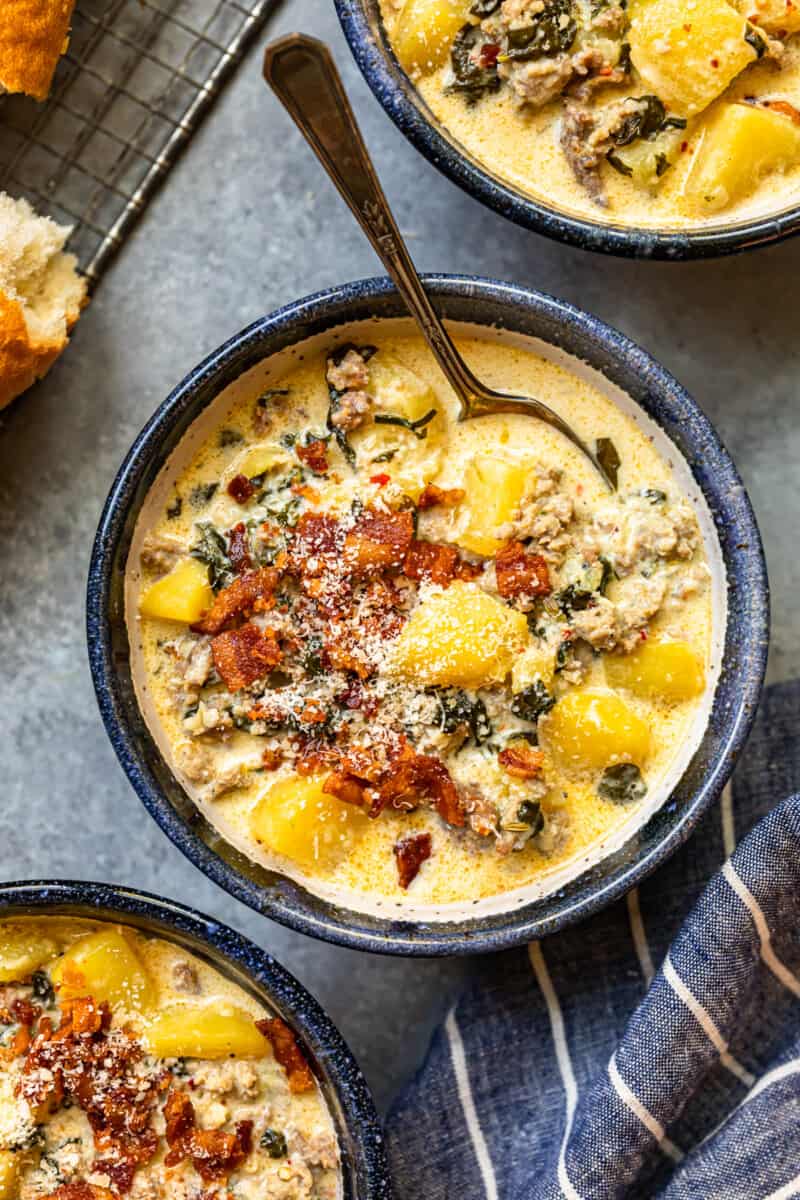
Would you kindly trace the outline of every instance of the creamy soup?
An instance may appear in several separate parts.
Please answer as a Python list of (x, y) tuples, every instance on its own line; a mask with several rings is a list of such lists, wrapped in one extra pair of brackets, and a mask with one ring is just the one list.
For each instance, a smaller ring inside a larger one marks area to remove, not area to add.
[(550, 890), (631, 831), (666, 797), (701, 734), (713, 690), (724, 605), (712, 586), (707, 549), (714, 535), (684, 466), (680, 480), (653, 442), (670, 445), (624, 396), (615, 404), (597, 376), (575, 363), (550, 361), (513, 342), (464, 337), (459, 346), (478, 374), (492, 384), (543, 398), (599, 449), (620, 487), (611, 495), (589, 462), (559, 434), (530, 417), (504, 415), (458, 424), (456, 401), (422, 342), (403, 323), (369, 324), (354, 336), (296, 350), (239, 386), (165, 469), (139, 521), (128, 570), (127, 609), (138, 695), (151, 728), (182, 784), (221, 833), (258, 862), (301, 880), (318, 893), (363, 910), (397, 905), (412, 915), (452, 916), (454, 907)]
[(396, 53), (434, 115), (467, 152), (514, 187), (580, 217), (642, 227), (685, 228), (728, 222), (788, 208), (800, 200), (800, 46), (794, 34), (800, 29), (800, 7), (785, 0), (595, 0), (395, 0), (381, 0), (384, 22)]
[(63, 918), (28, 918), (0, 923), (0, 1199), (5, 1200), (223, 1200), (333, 1200), (341, 1195), (338, 1145), (332, 1122), (314, 1077), (289, 1027), (241, 988), (177, 945), (118, 925)]

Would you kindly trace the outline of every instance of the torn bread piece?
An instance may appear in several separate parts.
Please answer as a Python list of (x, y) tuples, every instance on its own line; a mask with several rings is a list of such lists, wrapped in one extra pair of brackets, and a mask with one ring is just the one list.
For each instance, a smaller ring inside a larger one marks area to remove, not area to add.
[(76, 0), (2, 0), (0, 7), (0, 92), (24, 93), (42, 101), (48, 96), (58, 61), (68, 48), (70, 23)]
[(45, 217), (38, 216), (27, 201), (0, 193), (0, 409), (46, 374), (68, 342), (68, 335), (86, 301), (86, 281), (77, 273), (75, 257), (62, 251), (70, 230)]

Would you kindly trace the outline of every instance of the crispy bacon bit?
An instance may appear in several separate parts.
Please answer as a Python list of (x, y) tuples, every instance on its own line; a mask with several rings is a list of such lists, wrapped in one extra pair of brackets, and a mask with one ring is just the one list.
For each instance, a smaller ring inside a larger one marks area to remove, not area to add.
[(202, 1130), (197, 1128), (195, 1109), (187, 1093), (172, 1089), (167, 1099), (164, 1110), (166, 1125), (166, 1139), (170, 1149), (165, 1159), (165, 1166), (174, 1167), (186, 1158), (190, 1158), (195, 1169), (205, 1182), (225, 1179), (242, 1164), (251, 1152), (253, 1122), (249, 1120), (237, 1122), (234, 1133), (227, 1133), (220, 1130)]
[(271, 1044), (276, 1061), (283, 1067), (287, 1074), (290, 1091), (294, 1093), (302, 1093), (314, 1089), (314, 1079), (308, 1063), (299, 1047), (294, 1033), (280, 1017), (257, 1020), (255, 1025)]
[(548, 568), (545, 559), (539, 555), (527, 553), (524, 544), (518, 541), (511, 541), (498, 552), (495, 561), (495, 567), (498, 591), (503, 599), (529, 605), (535, 597), (549, 594), (551, 590)]
[(465, 824), (465, 811), (457, 789), (444, 763), (434, 756), (412, 754), (394, 765), (388, 778), (377, 789), (370, 789), (369, 797), (372, 802), (368, 816), (376, 817), (387, 807), (409, 810), (417, 807), (421, 800), (431, 800), (441, 818), (447, 823), (460, 828)]
[(481, 567), (462, 560), (454, 547), (415, 539), (411, 544), (403, 564), (403, 573), (408, 579), (430, 582), (442, 586), (448, 586), (454, 579), (471, 580), (481, 573)]
[(140, 1043), (119, 1029), (109, 1034), (111, 1015), (107, 1004), (96, 1004), (89, 996), (62, 1004), (62, 1020), (57, 1030), (48, 1018), (42, 1019), (23, 1068), (18, 1088), (19, 1095), (33, 1107), (46, 1103), (58, 1105), (65, 1097), (83, 1108), (93, 1132), (97, 1156), (93, 1169), (99, 1174), (108, 1175), (115, 1193), (123, 1194), (131, 1189), (136, 1170), (156, 1156), (159, 1140), (150, 1122), (158, 1096), (158, 1084), (141, 1076), (136, 1067), (143, 1053)]
[(329, 794), (344, 802), (359, 806), (364, 805), (364, 786), (356, 777), (340, 772), (332, 772), (326, 779), (322, 789), (324, 793)]
[(296, 444), (295, 449), (298, 458), (316, 474), (325, 474), (329, 468), (326, 451), (326, 445), (324, 441), (316, 439), (309, 442), (305, 445)]
[(501, 751), (498, 756), (498, 761), (501, 767), (512, 777), (523, 779), (529, 779), (537, 777), (541, 772), (544, 760), (544, 755), (542, 751), (532, 747), (520, 739), (519, 741)]
[(116, 1200), (114, 1194), (106, 1189), (83, 1181), (62, 1184), (56, 1191), (45, 1196), (41, 1200)]
[(254, 486), (246, 476), (242, 474), (237, 474), (229, 483), (227, 487), (228, 494), (240, 505), (244, 505), (252, 496), (256, 490)]
[(285, 758), (281, 749), (276, 749), (266, 748), (262, 754), (262, 763), (265, 769), (271, 771), (277, 770)]
[(414, 526), (412, 513), (408, 511), (388, 513), (367, 510), (345, 537), (344, 554), (349, 566), (358, 574), (400, 567), (413, 538)]
[(324, 513), (306, 513), (301, 516), (295, 528), (289, 548), (288, 568), (292, 573), (307, 576), (321, 575), (324, 570), (326, 562), (338, 555), (341, 549), (341, 533), (339, 523), (335, 517)]
[(274, 633), (269, 630), (263, 630), (254, 624), (248, 624), (239, 629), (223, 633), (213, 638), (211, 648), (215, 667), (229, 691), (236, 692), (264, 677), (281, 661), (282, 653)]
[(432, 851), (432, 841), (430, 833), (407, 836), (394, 845), (393, 850), (397, 864), (399, 884), (401, 888), (406, 890), (416, 877), (423, 863), (430, 858)]
[(378, 474), (371, 476), (369, 482), (381, 487), (386, 486), (390, 481), (390, 476), (386, 473), (378, 473)]
[(32, 1027), (42, 1011), (40, 1006), (32, 1004), (30, 1000), (23, 998), (19, 998), (14, 1000), (10, 1007), (10, 1013), (12, 1020), (18, 1023), (29, 1030)]
[(443, 489), (429, 482), (423, 490), (416, 505), (422, 512), (436, 506), (453, 507), (463, 500), (465, 493), (464, 489), (459, 488)]
[(235, 572), (238, 576), (252, 568), (252, 561), (250, 553), (247, 529), (244, 523), (240, 522), (228, 533), (228, 557)]
[(498, 43), (487, 42), (483, 44), (480, 49), (478, 56), (478, 66), (483, 69), (488, 69), (496, 65), (502, 46)]
[(280, 581), (280, 572), (273, 567), (261, 567), (240, 576), (217, 594), (211, 607), (201, 620), (191, 626), (193, 631), (213, 635), (219, 634), (234, 618), (251, 611), (266, 611), (274, 606), (274, 595)]

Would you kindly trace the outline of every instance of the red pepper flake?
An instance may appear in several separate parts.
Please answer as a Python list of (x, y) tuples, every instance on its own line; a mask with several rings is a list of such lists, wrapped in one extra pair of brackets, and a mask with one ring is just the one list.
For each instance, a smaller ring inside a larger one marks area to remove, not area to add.
[(243, 505), (251, 498), (256, 489), (247, 477), (242, 474), (237, 474), (230, 482), (227, 487), (228, 494), (238, 503)]
[(645, 642), (648, 638), (648, 633), (646, 629), (642, 629), (640, 632), (640, 639)]
[(432, 841), (430, 833), (409, 836), (402, 839), (394, 845), (393, 850), (397, 864), (399, 885), (406, 890), (416, 877), (423, 863), (432, 856)]
[(680, 148), (681, 152), (686, 152), (688, 148), (689, 144), (687, 141), (683, 141), (685, 142), (682, 142)]
[(307, 445), (296, 445), (295, 450), (298, 458), (316, 474), (326, 474), (329, 466), (327, 458), (325, 442), (319, 439), (310, 440)]
[(382, 487), (390, 482), (390, 476), (385, 473), (380, 473), (370, 477), (370, 482), (379, 486)]
[(247, 529), (244, 523), (240, 522), (228, 533), (228, 555), (232, 566), (236, 574), (240, 575), (244, 572), (252, 569), (252, 561), (249, 549), (249, 541)]
[(502, 46), (498, 43), (490, 43), (482, 44), (477, 59), (478, 66), (484, 69), (495, 66)]
[(711, 61), (711, 66), (715, 69), (719, 67), (719, 61), (717, 58), (713, 58), (709, 61)]

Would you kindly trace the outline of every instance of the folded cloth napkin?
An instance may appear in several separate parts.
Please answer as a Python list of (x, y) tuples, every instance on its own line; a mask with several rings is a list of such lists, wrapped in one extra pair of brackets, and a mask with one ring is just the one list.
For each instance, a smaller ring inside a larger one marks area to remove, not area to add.
[(524, 949), (480, 959), (475, 981), (437, 1031), (423, 1069), (389, 1114), (388, 1141), (397, 1200), (629, 1200), (785, 1200), (800, 1196), (800, 796), (774, 803), (800, 787), (800, 747), (796, 735), (800, 681), (769, 688), (732, 783), (680, 853), (624, 900), (579, 926)]

